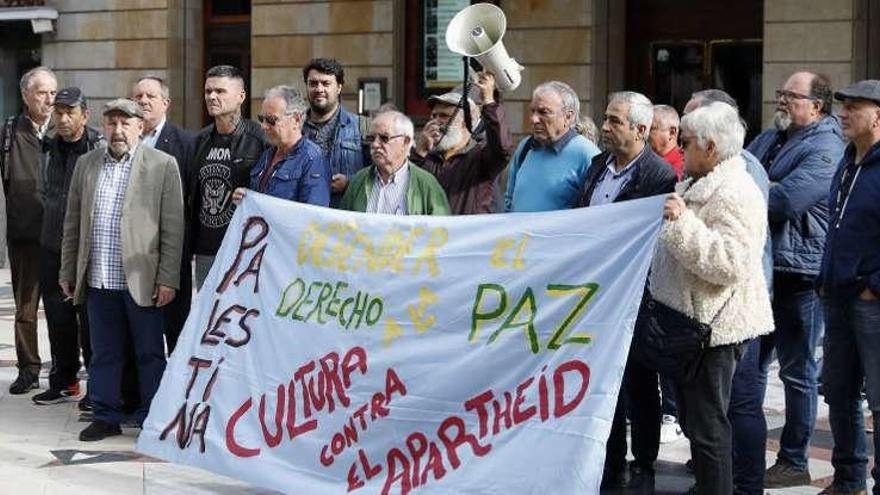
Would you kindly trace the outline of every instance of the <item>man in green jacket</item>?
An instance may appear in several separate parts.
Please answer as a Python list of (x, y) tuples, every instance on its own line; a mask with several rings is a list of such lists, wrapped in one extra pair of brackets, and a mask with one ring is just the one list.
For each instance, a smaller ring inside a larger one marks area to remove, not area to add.
[(449, 215), (450, 210), (446, 195), (434, 176), (409, 162), (408, 157), (414, 142), (414, 127), (412, 121), (399, 111), (382, 112), (373, 119), (369, 134), (365, 139), (369, 143), (373, 165), (358, 172), (352, 178), (340, 203), (340, 208), (345, 210), (396, 215)]

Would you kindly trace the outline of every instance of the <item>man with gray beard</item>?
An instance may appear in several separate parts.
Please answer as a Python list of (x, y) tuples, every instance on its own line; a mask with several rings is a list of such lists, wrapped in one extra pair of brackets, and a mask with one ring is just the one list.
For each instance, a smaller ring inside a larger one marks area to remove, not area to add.
[(816, 278), (820, 270), (829, 218), (828, 192), (844, 148), (843, 136), (837, 118), (832, 115), (832, 92), (830, 82), (826, 76), (808, 72), (797, 72), (789, 77), (782, 88), (776, 91), (777, 107), (773, 127), (761, 133), (747, 148), (764, 166), (770, 181), (768, 205), (769, 223), (773, 247), (773, 308), (776, 332), (767, 337), (773, 340), (780, 367), (779, 375), (785, 387), (786, 418), (776, 463), (765, 472), (764, 488), (780, 488), (810, 484), (811, 478), (808, 468), (808, 451), (817, 413), (817, 367), (814, 352), (823, 333), (822, 305), (815, 291)]
[(496, 198), (495, 187), (496, 179), (509, 161), (513, 144), (503, 105), (498, 101), (494, 75), (488, 72), (480, 72), (474, 84), (479, 88), (482, 99), (482, 107), (480, 111), (471, 99), (467, 98), (473, 116), (480, 115), (484, 122), (485, 139), (478, 143), (464, 124), (463, 112), (459, 105), (462, 95), (454, 92), (430, 97), (428, 101), (431, 108), (431, 119), (424, 127), (410, 156), (410, 160), (435, 176), (447, 195), (452, 213), (456, 215), (488, 213), (495, 213)]

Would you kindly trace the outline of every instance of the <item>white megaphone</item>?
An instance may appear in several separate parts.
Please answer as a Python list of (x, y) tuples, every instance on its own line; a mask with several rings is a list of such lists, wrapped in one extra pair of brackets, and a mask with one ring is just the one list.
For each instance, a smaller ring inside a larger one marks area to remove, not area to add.
[(500, 7), (487, 3), (480, 3), (468, 7), (458, 12), (450, 22), (446, 31), (446, 42), (450, 51), (469, 57), (475, 58), (485, 69), (496, 75), (496, 85), (499, 90), (508, 91), (516, 89), (521, 81), (521, 72), (524, 68), (509, 56), (502, 42), (506, 29), (506, 18)]

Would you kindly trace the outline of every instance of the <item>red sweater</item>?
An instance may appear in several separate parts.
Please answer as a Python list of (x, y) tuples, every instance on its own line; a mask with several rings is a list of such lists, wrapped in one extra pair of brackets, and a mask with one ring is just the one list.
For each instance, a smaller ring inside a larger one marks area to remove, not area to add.
[(663, 159), (671, 165), (675, 172), (679, 180), (683, 177), (683, 162), (684, 156), (682, 150), (677, 146), (671, 149), (668, 153), (662, 156)]

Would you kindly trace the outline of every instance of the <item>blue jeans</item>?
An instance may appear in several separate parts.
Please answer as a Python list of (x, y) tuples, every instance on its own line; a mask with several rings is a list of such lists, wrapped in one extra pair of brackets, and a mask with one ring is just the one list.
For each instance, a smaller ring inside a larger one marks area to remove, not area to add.
[(92, 359), (89, 370), (89, 394), (94, 406), (95, 419), (118, 425), (123, 419), (120, 394), (123, 367), (129, 354), (128, 347), (133, 346), (137, 367), (141, 404), (133, 419), (142, 422), (146, 416), (152, 399), (158, 387), (166, 365), (163, 332), (163, 311), (159, 308), (138, 306), (127, 290), (109, 290), (88, 288), (87, 305), (91, 333)]
[(784, 385), (785, 401), (785, 423), (781, 434), (778, 458), (801, 470), (807, 470), (808, 450), (816, 419), (818, 396), (818, 376), (815, 352), (823, 333), (822, 308), (814, 287), (814, 277), (810, 276), (776, 272), (774, 280), (773, 310), (776, 330), (770, 337), (775, 343), (775, 348), (780, 367), (779, 376)]
[(731, 424), (733, 445), (733, 471), (734, 493), (745, 495), (762, 495), (765, 467), (765, 456), (767, 432), (763, 404), (766, 389), (767, 375), (761, 366), (762, 338), (755, 338), (749, 343), (737, 365), (732, 382), (730, 404), (727, 415)]
[(864, 301), (859, 299), (844, 301), (824, 299), (826, 327), (824, 346), (823, 386), (826, 402), (829, 407), (829, 417), (834, 443), (832, 454), (832, 463), (834, 467), (834, 487), (842, 491), (854, 491), (866, 488), (866, 468), (867, 464), (866, 443), (861, 393), (864, 382), (869, 406), (873, 414), (873, 434), (875, 465), (871, 473), (875, 481), (874, 494), (880, 494), (880, 470), (877, 456), (880, 451), (880, 301)]

